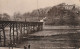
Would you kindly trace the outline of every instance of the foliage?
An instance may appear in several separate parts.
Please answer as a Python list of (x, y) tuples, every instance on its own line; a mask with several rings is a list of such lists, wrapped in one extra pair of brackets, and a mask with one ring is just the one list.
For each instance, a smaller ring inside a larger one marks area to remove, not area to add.
[(11, 20), (9, 15), (6, 13), (2, 13), (4, 14), (0, 14), (0, 21), (10, 21)]

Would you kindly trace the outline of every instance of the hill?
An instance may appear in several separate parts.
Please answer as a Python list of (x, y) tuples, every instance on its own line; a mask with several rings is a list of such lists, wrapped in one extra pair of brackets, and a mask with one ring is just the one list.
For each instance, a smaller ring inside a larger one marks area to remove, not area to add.
[[(36, 22), (34, 21), (39, 21), (46, 17), (46, 19), (44, 19), (45, 24), (48, 25), (79, 25), (80, 15), (80, 8), (78, 6), (74, 5), (70, 5), (63, 3), (60, 4), (52, 7), (50, 7), (42, 8), (34, 10), (30, 13), (25, 13), (23, 14), (19, 17), (17, 17), (21, 19), (22, 22), (22, 18), (24, 22), (26, 20), (27, 21), (31, 21)], [(17, 16), (19, 16), (18, 14)]]

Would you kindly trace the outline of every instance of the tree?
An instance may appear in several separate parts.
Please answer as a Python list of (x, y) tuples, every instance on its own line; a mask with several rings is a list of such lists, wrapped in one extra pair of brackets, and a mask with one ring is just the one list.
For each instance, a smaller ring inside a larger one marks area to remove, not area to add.
[[(74, 8), (71, 9), (66, 9), (65, 7), (65, 5), (67, 4), (64, 3), (60, 4), (51, 8), (48, 12), (49, 17), (52, 17), (50, 18), (54, 20), (55, 21), (51, 22), (59, 25), (71, 25), (69, 26), (73, 25), (71, 26), (79, 25), (78, 19), (79, 13), (79, 9), (76, 8), (75, 5), (73, 6), (74, 5), (70, 6)], [(66, 6), (67, 7), (69, 8), (69, 5)], [(52, 21), (53, 20), (51, 20), (51, 21)], [(56, 22), (56, 20), (57, 20), (57, 21)]]
[(76, 13), (72, 11), (68, 12), (69, 15), (68, 18), (69, 16), (67, 24), (73, 26), (79, 25), (78, 19)]
[(25, 20), (26, 22), (26, 18), (30, 17), (30, 13), (28, 12), (29, 13), (25, 13), (24, 12), (23, 17)]
[(2, 20), (5, 21), (10, 21), (10, 17), (7, 13), (3, 13), (3, 15)]
[(2, 19), (2, 14), (0, 14), (0, 22)]
[(22, 15), (19, 13), (14, 13), (13, 17), (14, 19), (12, 20), (17, 21), (22, 21)]

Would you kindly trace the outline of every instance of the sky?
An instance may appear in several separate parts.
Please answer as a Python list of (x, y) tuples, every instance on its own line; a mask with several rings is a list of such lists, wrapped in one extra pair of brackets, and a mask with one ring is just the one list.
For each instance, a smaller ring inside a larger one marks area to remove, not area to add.
[(9, 13), (7, 14), (12, 15), (16, 12), (25, 13), (26, 12), (30, 12), (34, 10), (35, 9), (39, 8), (43, 8), (51, 6), (54, 6), (61, 3), (74, 4), (78, 5), (79, 7), (80, 5), (80, 0), (0, 0), (0, 13)]

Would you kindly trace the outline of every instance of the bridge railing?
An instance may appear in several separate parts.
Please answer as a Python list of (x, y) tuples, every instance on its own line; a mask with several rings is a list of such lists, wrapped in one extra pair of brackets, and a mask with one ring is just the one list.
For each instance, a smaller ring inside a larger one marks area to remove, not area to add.
[(11, 45), (11, 44), (15, 45), (15, 43), (21, 43), (22, 41), (23, 36), (27, 36), (28, 34), (32, 33), (43, 30), (43, 22), (28, 22), (14, 21), (0, 21), (0, 46), (7, 46), (8, 44)]

